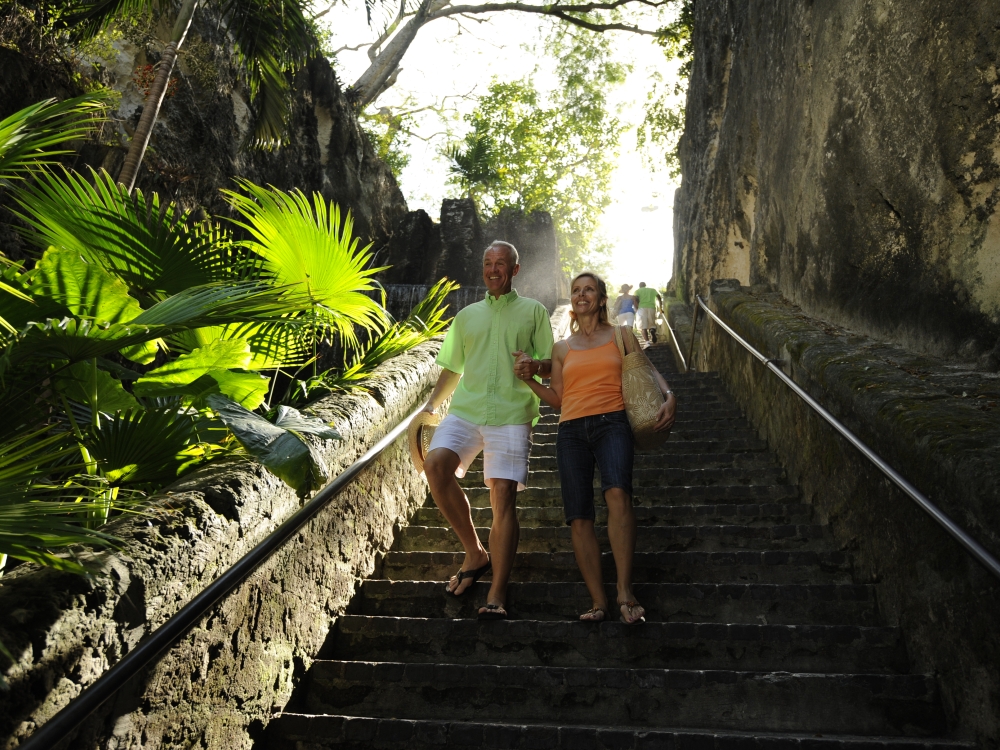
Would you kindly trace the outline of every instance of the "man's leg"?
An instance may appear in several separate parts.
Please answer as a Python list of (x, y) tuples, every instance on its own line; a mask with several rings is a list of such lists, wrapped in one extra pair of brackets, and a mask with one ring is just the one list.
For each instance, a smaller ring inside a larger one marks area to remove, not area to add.
[(519, 524), (516, 511), (517, 480), (493, 479), (490, 494), (493, 519), (489, 540), (489, 545), (492, 562), (492, 583), (487, 599), (488, 604), (505, 604), (509, 578), (514, 562), (519, 540)]
[[(465, 558), (461, 567), (463, 571), (474, 570), (481, 567), (487, 563), (489, 556), (477, 536), (471, 514), (471, 507), (465, 494), (459, 485), (455, 473), (460, 463), (460, 456), (447, 448), (437, 448), (429, 452), (425, 459), (424, 468), (432, 496), (436, 504), (457, 535), (465, 551)], [(473, 582), (468, 578), (458, 582), (457, 577), (453, 577), (449, 583), (449, 589), (452, 593), (459, 594), (466, 590)]]

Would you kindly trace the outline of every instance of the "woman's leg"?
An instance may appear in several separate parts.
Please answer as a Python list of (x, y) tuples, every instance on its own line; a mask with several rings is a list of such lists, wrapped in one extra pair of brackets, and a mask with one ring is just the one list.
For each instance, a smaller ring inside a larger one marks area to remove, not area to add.
[[(595, 511), (593, 482), (595, 459), (589, 443), (586, 421), (591, 418), (586, 417), (560, 423), (557, 441), (557, 457), (566, 519), (571, 528), (571, 534), (575, 557), (592, 599), (592, 607), (607, 612), (607, 602), (601, 578), (600, 551), (594, 529)], [(603, 615), (591, 613), (585, 619), (603, 619)]]
[[(572, 541), (575, 557), (587, 588), (592, 600), (592, 609), (608, 612), (608, 604), (602, 578), (601, 565), (601, 554), (594, 527), (594, 521), (589, 519), (576, 519), (570, 522)], [(595, 613), (594, 620), (598, 617)]]
[(636, 601), (632, 588), (632, 573), (636, 535), (636, 519), (630, 495), (620, 488), (612, 488), (604, 492), (608, 510), (608, 533), (617, 572), (617, 599), (621, 608), (623, 617), (629, 622), (633, 622), (644, 616), (644, 610), (640, 607), (629, 608), (620, 603)]

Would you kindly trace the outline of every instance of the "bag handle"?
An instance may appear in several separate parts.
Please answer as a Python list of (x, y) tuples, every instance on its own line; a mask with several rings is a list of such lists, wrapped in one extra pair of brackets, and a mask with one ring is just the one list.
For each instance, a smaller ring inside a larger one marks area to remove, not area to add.
[(623, 362), (624, 362), (626, 355), (626, 350), (624, 344), (620, 326), (614, 326), (615, 336), (615, 340), (621, 355)]

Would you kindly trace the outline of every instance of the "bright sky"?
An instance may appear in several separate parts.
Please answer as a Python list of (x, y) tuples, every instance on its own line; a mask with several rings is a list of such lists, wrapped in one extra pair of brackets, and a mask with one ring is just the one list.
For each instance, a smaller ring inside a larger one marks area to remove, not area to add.
[[(444, 96), (458, 94), (471, 96), (448, 98), (445, 106), (453, 108), (451, 130), (458, 137), (468, 129), (459, 117), (475, 107), (475, 97), (484, 93), (492, 78), (515, 80), (528, 74), (538, 65), (550, 69), (550, 62), (536, 59), (527, 50), (539, 41), (550, 21), (532, 15), (508, 12), (492, 14), (487, 21), (441, 19), (428, 24), (420, 31), (403, 60), (398, 82), (378, 99), (375, 105), (395, 108), (410, 99), (408, 109), (438, 103)], [(635, 129), (624, 134), (612, 188), (612, 201), (601, 220), (601, 231), (615, 248), (609, 285), (646, 283), (651, 286), (664, 287), (672, 274), (672, 201), (676, 186), (665, 171), (649, 172), (635, 148)], [(651, 38), (616, 32), (612, 37), (618, 60), (634, 65), (627, 83), (611, 95), (622, 121), (634, 124), (640, 122), (653, 70), (672, 81), (677, 72)], [(437, 220), (442, 198), (457, 196), (456, 188), (446, 185), (448, 166), (440, 151), (448, 141), (439, 135), (426, 142), (411, 139), (411, 161), (401, 176), (401, 185), (411, 210), (422, 208)], [(351, 46), (373, 39), (378, 35), (367, 27), (363, 9), (340, 6), (327, 16), (334, 31), (334, 47)], [(345, 85), (352, 83), (369, 64), (365, 50), (340, 52), (334, 65)], [(418, 115), (417, 133), (426, 138), (445, 131), (446, 125), (436, 113), (426, 112)], [(546, 86), (544, 75), (537, 85)]]

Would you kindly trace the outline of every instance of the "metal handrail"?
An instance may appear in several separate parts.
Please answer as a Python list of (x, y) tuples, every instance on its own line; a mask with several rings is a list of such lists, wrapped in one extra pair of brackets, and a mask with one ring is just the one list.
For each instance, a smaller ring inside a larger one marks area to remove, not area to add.
[(278, 549), (331, 500), (341, 492), (387, 447), (393, 443), (408, 426), (413, 417), (423, 409), (422, 404), (355, 462), (322, 489), (308, 502), (180, 610), (144, 639), (120, 661), (48, 721), (20, 746), (21, 750), (48, 750), (66, 737), (147, 665), (180, 640), (223, 598), (249, 577)]
[[(876, 467), (924, 510), (975, 558), (1000, 580), (1000, 562), (903, 477), (789, 377), (768, 358), (758, 351), (723, 321), (711, 310), (700, 296), (695, 296), (698, 304), (695, 308), (695, 315), (699, 305), (724, 330), (776, 375), (839, 433), (872, 462)], [(692, 332), (692, 345), (694, 337)]]
[(670, 334), (671, 342), (677, 355), (680, 359), (680, 363), (685, 374), (687, 373), (689, 368), (681, 350), (680, 343), (669, 321), (669, 317), (667, 311), (663, 311), (664, 322)]
[[(699, 307), (695, 305), (692, 318), (691, 337), (687, 362), (693, 367), (694, 362), (693, 358), (696, 338)], [(697, 300), (700, 301), (700, 297), (695, 296)], [(685, 373), (687, 373), (689, 369), (685, 368)]]

